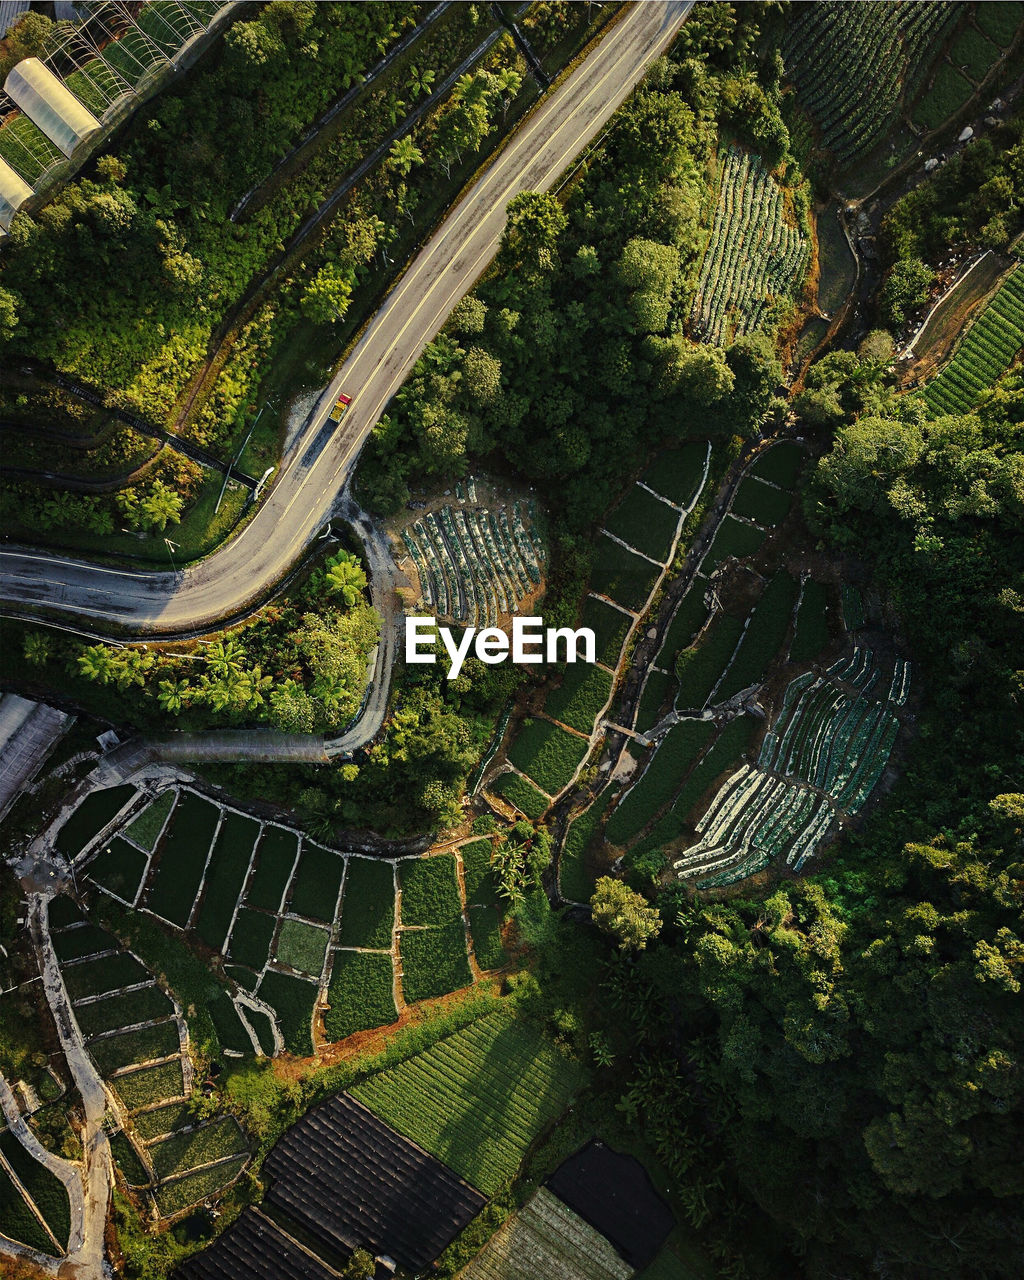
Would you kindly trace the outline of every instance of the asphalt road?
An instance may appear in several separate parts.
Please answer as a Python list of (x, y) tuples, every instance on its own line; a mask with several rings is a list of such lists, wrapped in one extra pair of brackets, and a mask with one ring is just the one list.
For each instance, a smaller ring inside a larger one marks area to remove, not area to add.
[[(693, 0), (646, 0), (633, 6), (570, 77), (549, 94), (451, 212), (390, 293), (345, 364), (324, 393), (282, 465), (267, 498), (245, 529), (211, 556), (180, 575), (113, 568), (27, 548), (9, 547), (0, 552), (0, 612), (23, 615), (38, 610), (91, 632), (175, 637), (212, 629), (223, 620), (238, 616), (269, 594), (328, 520), (365, 439), (427, 343), (436, 335), (456, 301), (471, 288), (495, 252), (504, 225), (506, 204), (519, 191), (549, 189), (576, 155), (594, 139), (652, 62), (671, 44)], [(327, 416), (340, 389), (354, 398), (340, 426), (332, 431)]]

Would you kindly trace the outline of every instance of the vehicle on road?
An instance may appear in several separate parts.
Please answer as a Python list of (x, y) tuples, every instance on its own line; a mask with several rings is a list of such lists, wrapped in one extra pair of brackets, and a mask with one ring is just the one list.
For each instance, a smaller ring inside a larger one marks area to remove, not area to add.
[(351, 401), (351, 397), (340, 392), (329, 416), (331, 421), (339, 422), (346, 411)]

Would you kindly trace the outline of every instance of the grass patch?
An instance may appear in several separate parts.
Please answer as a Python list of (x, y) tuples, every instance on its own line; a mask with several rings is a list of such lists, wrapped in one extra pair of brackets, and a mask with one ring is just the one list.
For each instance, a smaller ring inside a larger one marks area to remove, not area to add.
[(112, 948), (116, 950), (119, 945), (115, 937), (90, 923), (81, 926), (53, 936), (54, 951), (60, 962), (84, 958)]
[(62, 1247), (67, 1247), (70, 1232), (70, 1206), (67, 1193), (62, 1183), (30, 1154), (14, 1134), (7, 1132), (0, 1135), (0, 1148), (11, 1167)]
[(344, 871), (344, 860), (337, 854), (327, 849), (304, 842), (292, 887), (289, 909), (293, 913), (329, 922), (333, 921), (340, 887)]
[(329, 939), (329, 931), (292, 919), (284, 919), (278, 937), (276, 955), (278, 961), (292, 968), (315, 977), (320, 977)]
[(240, 965), (226, 964), (225, 973), (240, 988), (250, 993), (255, 992), (258, 982), (258, 975), (248, 968)]
[(196, 922), (196, 930), (203, 941), (216, 951), (222, 951), (230, 927), (235, 905), (242, 891), (259, 827), (255, 820), (236, 813), (226, 812), (212, 850), (203, 893), (203, 899)]
[(588, 751), (588, 742), (547, 721), (535, 719), (523, 721), (508, 753), (509, 761), (548, 793), (554, 795), (568, 783)]
[(134, 1128), (144, 1142), (172, 1132), (192, 1122), (194, 1118), (187, 1102), (177, 1102), (135, 1115), (133, 1119)]
[(247, 1149), (240, 1127), (232, 1117), (226, 1117), (188, 1132), (176, 1134), (151, 1146), (148, 1151), (159, 1180), (167, 1179), (229, 1155), (243, 1154)]
[(596, 541), (591, 579), (591, 590), (608, 597), (629, 609), (638, 610), (645, 604), (659, 572), (658, 567), (627, 549), (601, 532)]
[(242, 907), (239, 909), (231, 935), (229, 947), (231, 957), (234, 961), (258, 971), (262, 969), (269, 958), (271, 944), (276, 924), (276, 917)]
[(268, 1015), (262, 1012), (246, 1008), (245, 1013), (246, 1018), (254, 1030), (261, 1049), (265, 1056), (269, 1057), (273, 1055), (275, 1044), (271, 1020)]
[(464, 845), (460, 848), (460, 854), (463, 860), (463, 875), (467, 904), (497, 906), (499, 902), (493, 877), (490, 871), (492, 845), (490, 839), (480, 839)]
[(209, 851), (220, 816), (220, 808), (192, 793), (183, 793), (175, 809), (168, 832), (164, 837), (157, 855), (158, 862), (149, 884), (145, 905), (157, 915), (181, 928), (186, 927), (198, 896)]
[(461, 918), (461, 904), (456, 874), (456, 863), (453, 854), (442, 854), (437, 856), (401, 863), (399, 869), (399, 881), (402, 893), (401, 920), (403, 926), (430, 925), (449, 922), (456, 918)]
[(759, 549), (765, 538), (765, 533), (728, 515), (722, 521), (711, 545), (705, 555), (701, 565), (701, 572), (708, 576), (717, 565), (731, 555), (741, 560), (752, 555)]
[(316, 984), (274, 971), (268, 971), (264, 975), (259, 988), (259, 997), (274, 1009), (287, 1051), (300, 1056), (307, 1056), (313, 1052), (311, 1028), (312, 1015), (318, 992)]
[(973, 94), (974, 86), (960, 71), (944, 62), (939, 66), (931, 88), (917, 104), (912, 112), (914, 123), (929, 131), (936, 129), (958, 112)]
[(690, 506), (699, 493), (707, 454), (707, 443), (702, 441), (692, 441), (678, 448), (667, 449), (658, 454), (642, 475), (643, 481), (658, 493), (685, 508)]
[(173, 1013), (173, 1005), (161, 988), (155, 984), (123, 995), (114, 996), (77, 1007), (75, 1016), (84, 1037), (88, 1037), (168, 1016)]
[(1002, 48), (1008, 47), (1016, 36), (1019, 26), (1024, 20), (1024, 5), (1017, 0), (1004, 0), (1003, 3), (977, 5), (974, 14), (974, 20), (985, 34)]
[(550, 800), (522, 777), (510, 770), (501, 775), (490, 785), (489, 790), (494, 794), (501, 796), (531, 819), (539, 819), (549, 806)]
[(400, 936), (400, 951), (402, 966), (402, 989), (406, 1000), (410, 1003), (447, 994), (452, 991), (470, 985), (472, 978), (467, 956), (464, 926), (461, 917), (443, 925), (412, 931), (403, 931)]
[(795, 489), (800, 472), (807, 459), (807, 453), (803, 446), (793, 441), (783, 441), (772, 446), (758, 457), (750, 469), (749, 474), (789, 490)]
[(696, 645), (682, 651), (676, 659), (676, 675), (680, 686), (674, 703), (677, 708), (700, 710), (705, 706), (716, 684), (728, 665), (743, 632), (743, 620), (728, 614), (719, 614)]
[(385, 950), (391, 948), (394, 920), (394, 874), (391, 864), (375, 860), (351, 858), (348, 863), (338, 940), (340, 946)]
[(770, 663), (783, 646), (791, 621), (799, 590), (798, 584), (786, 571), (781, 571), (772, 578), (754, 609), (735, 655), (715, 696), (717, 701), (725, 701), (737, 693), (762, 679)]
[(151, 1179), (134, 1146), (125, 1133), (121, 1132), (110, 1139), (111, 1154), (122, 1175), (130, 1186), (139, 1187), (148, 1185)]
[(577, 662), (566, 667), (561, 685), (548, 694), (544, 704), (544, 710), (549, 716), (588, 735), (593, 728), (596, 717), (607, 703), (612, 690), (612, 677), (601, 668), (585, 663)]
[(495, 907), (473, 907), (469, 913), (469, 920), (473, 951), (478, 964), (482, 970), (491, 970), (499, 968), (506, 962), (507, 957), (501, 941), (500, 927), (502, 918), (500, 910)]
[(673, 677), (662, 671), (649, 670), (638, 709), (635, 727), (640, 733), (653, 729), (658, 722), (660, 710), (668, 700), (675, 683)]
[(92, 1041), (87, 1048), (101, 1074), (106, 1076), (120, 1069), (176, 1054), (181, 1047), (177, 1021), (173, 1019), (149, 1027)]
[(584, 603), (580, 622), (580, 626), (594, 630), (596, 655), (598, 661), (612, 668), (616, 666), (620, 656), (622, 647), (632, 619), (604, 601), (588, 595)]
[(110, 1082), (128, 1110), (133, 1110), (148, 1106), (166, 1099), (178, 1099), (184, 1095), (184, 1084), (180, 1060), (175, 1060), (145, 1068), (118, 1077)]
[(277, 912), (281, 906), (295, 860), (298, 847), (297, 837), (293, 833), (277, 827), (266, 827), (257, 847), (255, 867), (246, 892), (246, 900), (250, 905)]
[(134, 819), (124, 832), (129, 838), (148, 852), (152, 852), (174, 803), (176, 792), (172, 789), (162, 793)]
[(86, 961), (67, 966), (62, 971), (64, 982), (72, 1001), (117, 990), (121, 988), (149, 980), (151, 976), (135, 957), (124, 951), (114, 955)]
[(129, 904), (134, 902), (146, 872), (147, 856), (119, 836), (115, 836), (88, 865), (87, 874), (92, 881)]
[(792, 504), (792, 497), (790, 493), (767, 485), (754, 476), (748, 476), (742, 482), (734, 497), (731, 508), (733, 514), (746, 517), (763, 526), (774, 526), (782, 522), (788, 513)]
[(604, 523), (607, 530), (652, 558), (664, 563), (669, 557), (680, 513), (638, 485), (634, 485), (614, 509)]
[(610, 787), (569, 825), (559, 860), (559, 890), (563, 897), (571, 901), (587, 902), (592, 895), (596, 878), (586, 865), (586, 852), (613, 795)]
[(683, 720), (671, 728), (654, 753), (643, 775), (617, 806), (606, 825), (606, 838), (613, 844), (621, 845), (638, 833), (651, 816), (669, 800), (686, 772), (693, 764), (713, 734), (714, 725), (707, 721)]
[(828, 614), (828, 594), (825, 585), (813, 579), (807, 579), (804, 584), (803, 595), (797, 614), (795, 632), (789, 660), (800, 663), (812, 661), (825, 649), (829, 641)]
[(63, 825), (57, 834), (54, 842), (58, 851), (73, 859), (101, 830), (107, 826), (136, 793), (135, 787), (130, 784), (91, 792)]
[(191, 1205), (208, 1199), (218, 1194), (237, 1177), (245, 1163), (246, 1157), (242, 1156), (221, 1165), (188, 1174), (160, 1187), (154, 1195), (161, 1216), (170, 1217)]
[(253, 1047), (247, 1032), (240, 1019), (234, 1004), (227, 992), (219, 988), (216, 994), (208, 1001), (208, 1010), (222, 1049), (229, 1049), (242, 1054), (252, 1056)]
[(329, 1008), (325, 1014), (325, 1034), (330, 1041), (339, 1041), (356, 1032), (390, 1024), (398, 1018), (393, 991), (393, 967), (390, 955), (336, 950), (328, 991)]
[(981, 82), (1000, 56), (1000, 50), (984, 35), (970, 27), (966, 27), (957, 38), (950, 51), (950, 60), (958, 67), (966, 69), (967, 75), (976, 82)]
[(565, 1110), (582, 1079), (582, 1069), (559, 1053), (532, 1021), (501, 1010), (482, 1018), (390, 1070), (373, 1076), (352, 1090), (353, 1094), (387, 1123), (441, 1159), (484, 1194), (491, 1195), (514, 1178), (532, 1142)]

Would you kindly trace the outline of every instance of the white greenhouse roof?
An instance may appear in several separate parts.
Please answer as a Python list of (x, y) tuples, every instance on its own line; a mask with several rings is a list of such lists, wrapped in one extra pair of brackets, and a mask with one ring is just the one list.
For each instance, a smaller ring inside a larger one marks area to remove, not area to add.
[(66, 156), (70, 157), (78, 145), (100, 128), (100, 123), (57, 77), (35, 57), (22, 59), (8, 74), (4, 87), (8, 95), (23, 112)]
[(32, 189), (2, 157), (0, 157), (0, 229), (8, 230), (14, 215), (22, 204), (33, 194)]

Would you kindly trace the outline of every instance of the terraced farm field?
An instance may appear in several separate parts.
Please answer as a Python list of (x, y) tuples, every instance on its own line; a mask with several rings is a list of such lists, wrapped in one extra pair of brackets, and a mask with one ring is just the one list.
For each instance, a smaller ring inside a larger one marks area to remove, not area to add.
[(534, 1138), (565, 1110), (580, 1079), (579, 1067), (559, 1053), (534, 1022), (499, 1011), (483, 1018), (392, 1069), (372, 1077), (350, 1090), (363, 1104), (397, 1130), (439, 1158), (479, 1190), (490, 1196), (513, 1178)]
[(795, 226), (794, 214), (783, 192), (759, 158), (732, 145), (719, 155), (720, 186), (710, 239), (701, 264), (692, 318), (694, 335), (715, 345), (766, 326), (777, 303), (794, 296), (803, 280), (809, 252), (809, 238)]
[(965, 412), (978, 402), (982, 394), (1002, 376), (1024, 347), (1024, 265), (1018, 265), (1007, 277), (982, 312), (968, 329), (950, 362), (920, 393), (933, 416)]

